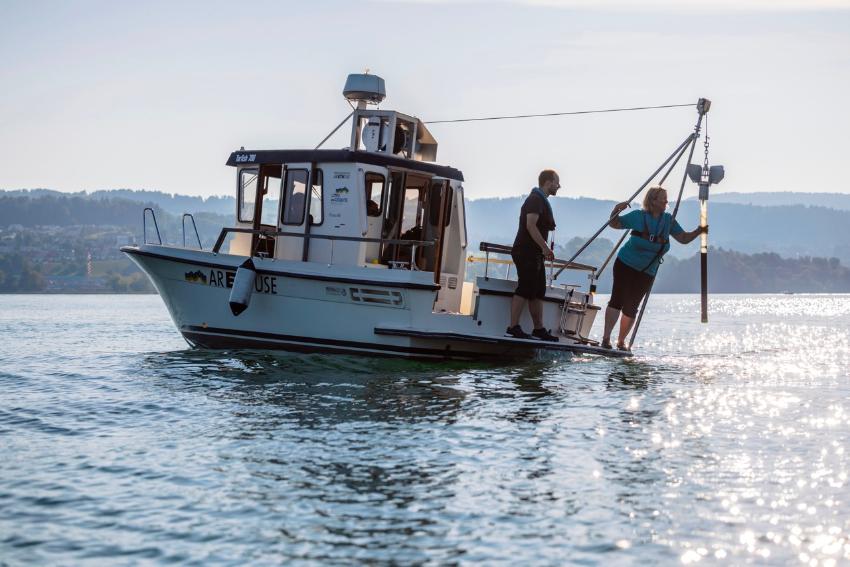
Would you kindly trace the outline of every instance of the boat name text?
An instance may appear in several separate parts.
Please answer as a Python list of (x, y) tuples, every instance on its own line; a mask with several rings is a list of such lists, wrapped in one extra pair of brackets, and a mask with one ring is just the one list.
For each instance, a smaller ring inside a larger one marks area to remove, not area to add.
[[(185, 273), (184, 277), (187, 282), (204, 284), (214, 287), (232, 288), (235, 277), (235, 271), (210, 269), (207, 275), (199, 270)], [(277, 277), (268, 275), (257, 274), (255, 279), (254, 288), (254, 292), (277, 295)]]

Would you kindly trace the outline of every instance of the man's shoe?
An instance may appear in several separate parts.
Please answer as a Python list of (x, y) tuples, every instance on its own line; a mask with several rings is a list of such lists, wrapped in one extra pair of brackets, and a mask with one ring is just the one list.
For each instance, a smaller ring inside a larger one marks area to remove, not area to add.
[(603, 339), (600, 344), (601, 348), (606, 349), (613, 349), (613, 347), (610, 341), (611, 340), (605, 340)]
[(550, 342), (558, 342), (559, 339), (551, 334), (548, 330), (544, 328), (535, 329), (531, 332), (533, 337), (539, 340)]
[(528, 334), (523, 331), (520, 325), (516, 325), (512, 327), (508, 327), (505, 333), (505, 337), (509, 337), (521, 339), (530, 339), (531, 335)]
[(618, 344), (617, 346), (617, 350), (621, 351), (630, 352), (630, 348), (624, 344)]

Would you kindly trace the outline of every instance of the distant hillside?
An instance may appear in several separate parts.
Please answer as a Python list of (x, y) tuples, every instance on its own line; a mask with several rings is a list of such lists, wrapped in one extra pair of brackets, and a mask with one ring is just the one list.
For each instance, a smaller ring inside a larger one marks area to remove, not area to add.
[[(232, 222), (235, 206), (233, 197), (214, 197), (206, 199), (148, 191), (119, 190), (69, 194), (43, 189), (28, 190), (0, 192), (0, 227), (12, 224), (27, 226), (44, 225), (121, 225), (137, 234), (141, 234), (141, 210), (143, 206), (155, 206), (161, 226), (171, 242), (180, 236), (179, 215), (186, 211), (194, 214), (205, 242), (224, 225)], [(746, 253), (777, 253), (784, 257), (837, 257), (850, 266), (850, 210), (798, 204), (764, 206), (722, 202), (723, 194), (713, 195), (709, 206), (710, 245)], [(481, 241), (512, 243), (523, 197), (476, 199), (467, 202), (468, 236), (474, 247)], [(558, 226), (555, 236), (561, 245), (574, 237), (586, 237), (594, 233), (609, 215), (614, 201), (587, 198), (557, 197), (552, 202)], [(748, 195), (777, 195), (787, 200), (830, 202), (839, 205), (850, 196), (837, 194), (772, 193), (745, 194), (728, 193), (732, 197)], [(687, 231), (697, 225), (698, 207), (697, 201), (684, 201), (678, 218)], [(687, 258), (695, 252), (696, 243), (683, 247), (674, 243), (670, 256)], [(619, 235), (612, 229), (606, 229), (603, 236), (615, 241)]]
[[(710, 203), (750, 204), (760, 206), (792, 206), (797, 205), (822, 207), (850, 211), (850, 194), (834, 193), (773, 192), (759, 192), (745, 193), (732, 192), (728, 193), (713, 193), (710, 197)], [(694, 197), (688, 200), (695, 200)]]
[[(836, 258), (808, 257), (784, 258), (774, 253), (745, 254), (725, 249), (711, 247), (708, 256), (708, 283), (710, 293), (781, 293), (785, 292), (830, 293), (850, 293), (850, 268)], [(698, 293), (700, 289), (700, 267), (698, 250), (692, 250), (688, 256), (683, 258), (666, 257), (658, 272), (654, 290), (663, 293)], [(604, 238), (599, 238), (582, 254), (582, 262), (600, 267), (615, 243)], [(583, 244), (584, 239), (576, 238), (556, 248), (556, 257), (567, 259)], [(586, 273), (566, 270), (557, 281), (561, 283), (574, 283), (582, 285), (586, 282)], [(608, 264), (598, 282), (598, 292), (610, 293), (612, 282), (612, 265)], [(484, 275), (484, 263), (476, 262), (467, 265), (467, 281), (474, 281), (475, 277)], [(491, 273), (503, 275), (506, 269), (500, 266), (490, 266)]]
[[(0, 292), (44, 291), (49, 292), (152, 292), (147, 280), (118, 249), (121, 245), (142, 241), (142, 210), (146, 205), (154, 208), (164, 243), (182, 244), (181, 216), (156, 203), (192, 205), (206, 201), (161, 195), (154, 192), (109, 192), (66, 194), (45, 190), (0, 193)], [(850, 211), (796, 205), (768, 207), (721, 203), (711, 205), (712, 249), (709, 259), (709, 282), (712, 292), (850, 292), (850, 230)], [(583, 198), (555, 198), (553, 204), (558, 224), (559, 257), (567, 258), (604, 222), (614, 202)], [(466, 252), (475, 254), (482, 239), (510, 244), (515, 233), (522, 197), (507, 199), (483, 199), (468, 202), (470, 248)], [(657, 292), (692, 292), (698, 290), (697, 244), (686, 246), (674, 244), (673, 251), (681, 257), (668, 256), (659, 274)], [(203, 245), (208, 250), (222, 227), (232, 223), (232, 212), (221, 214), (193, 211)], [(620, 232), (607, 229), (579, 260), (600, 266)], [(682, 205), (681, 219), (688, 230), (696, 223), (697, 203), (687, 202)], [(610, 290), (610, 268), (600, 281), (600, 292)], [(584, 275), (566, 273), (562, 281), (585, 282)], [(469, 263), (470, 276), (484, 268), (481, 263)], [(193, 231), (188, 227), (186, 244), (195, 245)], [(148, 242), (156, 238), (152, 223), (148, 222)]]
[[(97, 226), (120, 227), (142, 240), (142, 216), (144, 207), (149, 206), (154, 209), (161, 237), (165, 243), (177, 244), (182, 242), (182, 224), (180, 215), (167, 212), (157, 205), (149, 202), (137, 202), (119, 198), (94, 198), (51, 192), (38, 197), (13, 197), (0, 193), (0, 229), (17, 225), (30, 229), (39, 226), (71, 227), (78, 226)], [(214, 242), (223, 226), (230, 223), (233, 217), (204, 212), (193, 214), (202, 243), (207, 247)], [(148, 239), (155, 239), (155, 230), (152, 222), (148, 219)], [(190, 224), (187, 220), (187, 238), (194, 238)]]
[[(769, 207), (713, 202), (709, 205), (710, 244), (715, 246), (747, 253), (774, 252), (786, 257), (805, 256), (838, 257), (846, 264), (850, 264), (850, 211), (798, 205)], [(466, 204), (471, 242), (489, 241), (510, 244), (515, 234), (523, 197), (472, 200)], [(576, 236), (583, 237), (591, 235), (603, 225), (615, 202), (586, 198), (556, 197), (552, 202), (557, 224), (556, 242), (563, 243)], [(698, 203), (694, 201), (682, 202), (678, 218), (685, 230), (695, 229), (698, 219)], [(687, 257), (694, 253), (696, 243), (686, 246), (673, 243), (672, 256)], [(603, 236), (615, 241), (619, 236), (618, 231), (606, 227)]]
[[(69, 226), (74, 225), (101, 225), (105, 224), (125, 226), (141, 223), (142, 208), (139, 203), (123, 199), (102, 199), (94, 200), (78, 194), (71, 195), (52, 192), (40, 192), (34, 197), (12, 196), (8, 193), (0, 195), (0, 227), (17, 224), (29, 227), (39, 225)], [(155, 206), (150, 202), (143, 205)]]
[(235, 201), (233, 197), (214, 196), (205, 198), (181, 195), (171, 195), (156, 191), (139, 191), (123, 189), (104, 191), (96, 191), (90, 194), (91, 198), (97, 199), (120, 198), (138, 202), (154, 203), (165, 211), (177, 215), (181, 215), (185, 212), (196, 213), (201, 212), (232, 216), (235, 215)]
[(204, 212), (225, 215), (235, 215), (235, 201), (233, 197), (214, 196), (205, 198), (165, 193), (158, 191), (119, 189), (94, 191), (90, 193), (84, 191), (72, 193), (62, 192), (49, 189), (19, 189), (21, 190), (0, 191), (0, 197), (18, 197), (29, 198), (58, 197), (62, 198), (69, 197), (87, 200), (98, 200), (121, 199), (132, 202), (158, 206), (162, 210), (175, 215), (181, 215), (185, 212), (195, 213)]
[[(783, 258), (774, 253), (746, 254), (720, 249), (710, 249), (708, 257), (708, 288), (711, 293), (783, 293), (787, 292), (802, 293), (850, 293), (850, 269), (835, 258), (828, 259), (815, 257)], [(699, 253), (685, 259), (669, 259), (660, 268), (654, 290), (660, 293), (698, 293), (700, 289), (700, 270)]]
[[(39, 188), (35, 189), (0, 190), (0, 196), (30, 197), (57, 196), (72, 196), (91, 199), (120, 198), (135, 202), (152, 203), (173, 214), (181, 214), (185, 212), (208, 212), (227, 215), (234, 215), (235, 199), (231, 196), (223, 196), (199, 197), (165, 193), (160, 191), (123, 189), (99, 190), (89, 192), (83, 191), (72, 193)], [(710, 204), (718, 203), (752, 205), (765, 207), (784, 206), (802, 206), (823, 207), (839, 210), (850, 211), (850, 194), (838, 193), (774, 192), (736, 192), (722, 193), (711, 193)], [(582, 201), (607, 203), (610, 201), (584, 197), (558, 197)], [(476, 200), (483, 202), (516, 199), (512, 198), (486, 198)], [(695, 196), (685, 201), (696, 201)]]

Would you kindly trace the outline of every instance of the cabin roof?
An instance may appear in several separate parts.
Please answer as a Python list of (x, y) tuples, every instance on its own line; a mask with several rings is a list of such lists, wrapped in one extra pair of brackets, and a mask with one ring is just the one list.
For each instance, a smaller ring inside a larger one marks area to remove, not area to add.
[(230, 166), (308, 162), (332, 163), (337, 162), (355, 162), (388, 167), (395, 167), (424, 172), (437, 176), (460, 181), (464, 180), (462, 172), (452, 167), (398, 157), (393, 155), (343, 149), (344, 150), (241, 150), (231, 153), (226, 164)]

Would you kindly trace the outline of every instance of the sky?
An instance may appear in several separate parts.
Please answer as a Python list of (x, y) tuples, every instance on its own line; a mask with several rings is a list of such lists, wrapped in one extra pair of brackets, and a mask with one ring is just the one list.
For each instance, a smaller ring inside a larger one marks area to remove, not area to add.
[[(71, 191), (128, 188), (205, 196), (234, 194), (236, 172), (223, 164), (233, 149), (313, 148), (351, 111), (341, 93), (347, 74), (368, 71), (385, 79), (388, 97), (381, 106), (430, 120), (692, 103), (705, 96), (713, 102), (708, 118), (711, 163), (725, 165), (727, 177), (715, 191), (790, 191), (850, 193), (846, 164), (850, 126), (850, 0), (656, 0), (645, 3), (619, 0), (505, 0), (501, 1), (391, 0), (352, 2), (134, 2), (0, 0), (0, 189), (43, 188)], [(631, 194), (693, 129), (698, 114), (693, 107), (661, 110), (430, 126), (439, 144), (437, 161), (464, 171), (466, 198), (505, 197), (527, 193), (542, 168), (553, 167), (561, 173), (561, 195), (621, 199)], [(338, 149), (348, 144), (350, 130), (346, 126), (324, 146)]]

